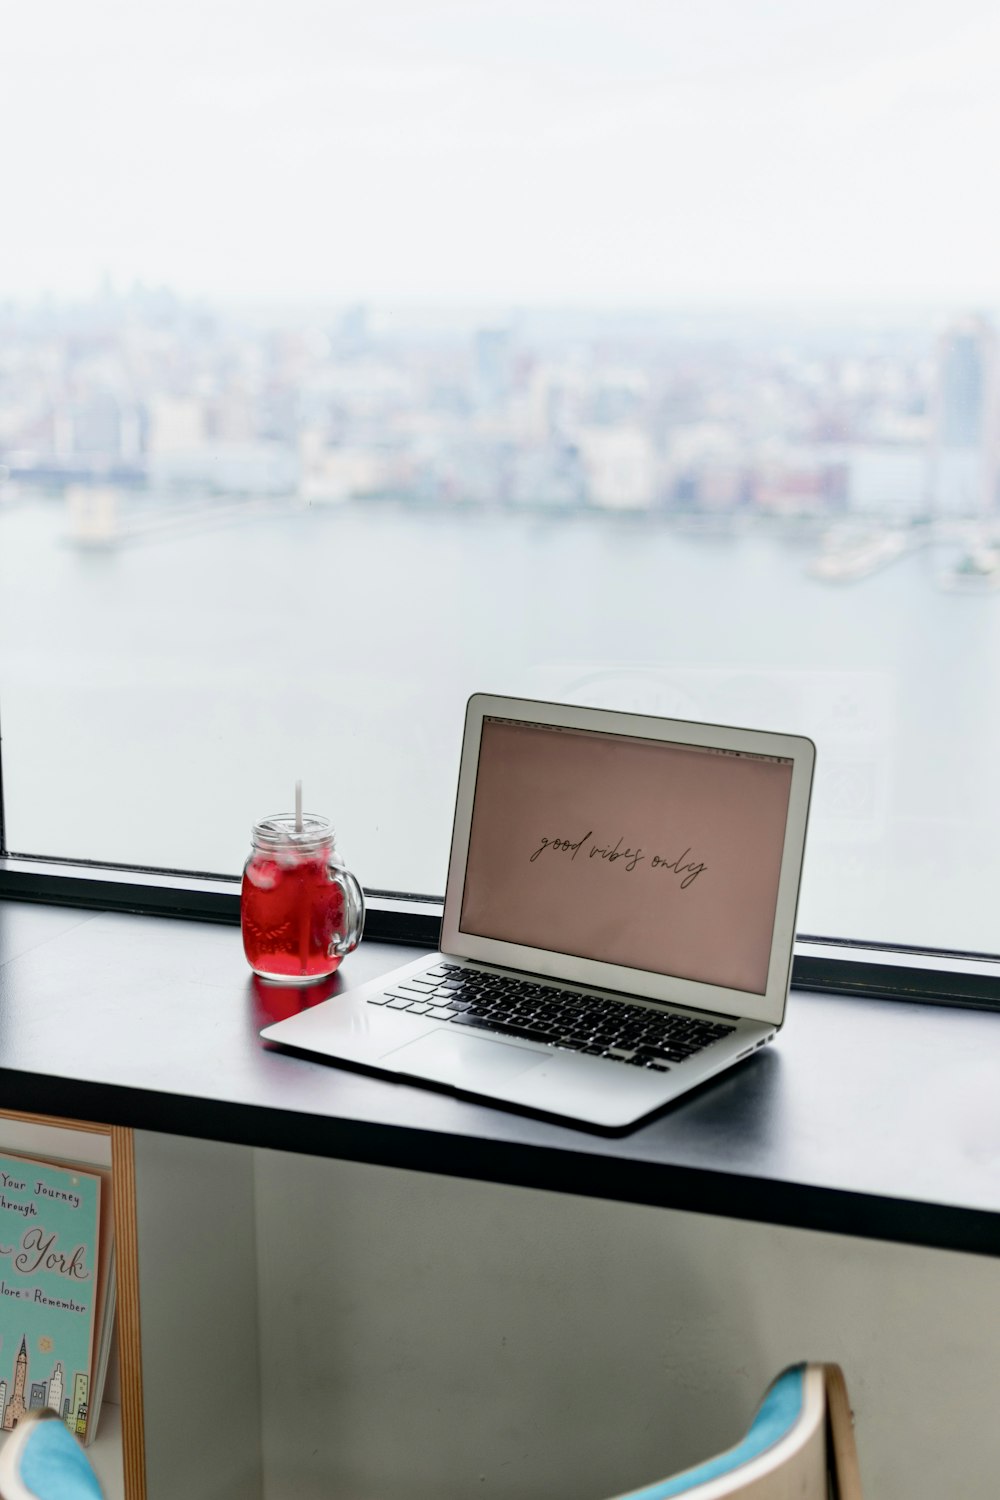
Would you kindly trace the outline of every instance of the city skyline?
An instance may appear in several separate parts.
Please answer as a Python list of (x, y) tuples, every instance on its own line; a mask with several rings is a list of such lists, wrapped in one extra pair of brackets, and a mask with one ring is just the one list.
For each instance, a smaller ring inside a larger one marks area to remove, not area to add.
[[(66, 1380), (62, 1360), (51, 1360), (48, 1376), (42, 1380), (29, 1380), (29, 1369), (32, 1356), (28, 1348), (28, 1337), (26, 1333), (12, 1343), (17, 1350), (10, 1368), (11, 1376), (9, 1384), (6, 1375), (0, 1381), (0, 1431), (11, 1431), (28, 1411), (47, 1406), (58, 1414), (70, 1430), (81, 1435), (86, 1431), (89, 1378), (86, 1372), (75, 1372), (71, 1397), (66, 1395)], [(40, 1354), (50, 1354), (52, 1349), (44, 1349), (44, 1338), (40, 1343)]]
[[(853, 325), (849, 320), (775, 323), (746, 314), (742, 321), (688, 311), (646, 318), (629, 314), (521, 310), (485, 323), (446, 314), (402, 319), (390, 308), (358, 305), (330, 314), (248, 316), (151, 287), (118, 291), (106, 281), (95, 296), (74, 305), (0, 306), (0, 454), (6, 497), (103, 483), (160, 498), (283, 498), (308, 503), (391, 498), (422, 506), (531, 508), (826, 517), (866, 513), (901, 521), (934, 513), (990, 516), (995, 479), (976, 457), (987, 429), (995, 449), (996, 380), (976, 375), (977, 360), (994, 367), (992, 319), (966, 317)], [(957, 413), (963, 421), (960, 462), (954, 455)]]

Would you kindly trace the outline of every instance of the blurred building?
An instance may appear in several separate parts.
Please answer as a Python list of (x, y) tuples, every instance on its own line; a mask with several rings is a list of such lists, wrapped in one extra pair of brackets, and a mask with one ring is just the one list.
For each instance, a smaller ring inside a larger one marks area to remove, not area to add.
[(996, 331), (987, 317), (966, 315), (949, 326), (938, 341), (928, 461), (928, 497), (931, 510), (937, 514), (992, 516), (997, 505), (998, 372)]
[(512, 337), (507, 329), (491, 329), (477, 330), (474, 341), (475, 375), (476, 396), (483, 404), (492, 405), (502, 401), (509, 393), (512, 375)]
[(615, 427), (591, 427), (580, 430), (578, 445), (583, 464), (587, 500), (593, 506), (607, 510), (640, 511), (651, 509), (655, 500), (657, 471), (655, 450), (648, 434), (639, 426), (623, 425)]
[(322, 434), (313, 429), (306, 429), (300, 434), (298, 450), (300, 463), (299, 489), (300, 497), (309, 502), (338, 503), (354, 499), (362, 499), (397, 489), (399, 485), (398, 466), (394, 467), (388, 454), (372, 447), (327, 444)]

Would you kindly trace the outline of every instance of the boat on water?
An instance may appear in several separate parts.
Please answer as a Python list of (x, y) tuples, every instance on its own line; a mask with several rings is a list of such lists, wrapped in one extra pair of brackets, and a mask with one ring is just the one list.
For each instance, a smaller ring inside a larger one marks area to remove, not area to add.
[(114, 488), (73, 485), (66, 492), (68, 519), (67, 539), (73, 546), (84, 550), (112, 548), (121, 540), (123, 533), (119, 515), (119, 494)]
[(1000, 587), (1000, 548), (981, 542), (974, 545), (961, 555), (957, 562), (940, 576), (939, 583), (945, 591), (978, 594), (994, 591)]
[(913, 548), (915, 539), (907, 532), (896, 530), (841, 539), (828, 539), (819, 555), (810, 562), (808, 569), (811, 576), (825, 581), (836, 582), (854, 581), (868, 576), (902, 556)]

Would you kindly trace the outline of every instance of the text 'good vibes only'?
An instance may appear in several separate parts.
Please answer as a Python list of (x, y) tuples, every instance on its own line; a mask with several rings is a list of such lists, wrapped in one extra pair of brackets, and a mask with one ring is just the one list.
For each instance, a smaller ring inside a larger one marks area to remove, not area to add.
[[(581, 852), (585, 852), (589, 860), (598, 859), (612, 865), (622, 861), (624, 871), (631, 873), (647, 859), (641, 848), (622, 847), (622, 837), (613, 845), (600, 845), (594, 839), (593, 830), (590, 830), (575, 842), (567, 838), (541, 838), (529, 862), (536, 862), (543, 853), (570, 854), (570, 862), (574, 861)], [(680, 877), (680, 889), (687, 889), (699, 875), (707, 870), (706, 864), (687, 859), (691, 852), (690, 847), (673, 859), (656, 852), (647, 858), (649, 869), (668, 872)]]

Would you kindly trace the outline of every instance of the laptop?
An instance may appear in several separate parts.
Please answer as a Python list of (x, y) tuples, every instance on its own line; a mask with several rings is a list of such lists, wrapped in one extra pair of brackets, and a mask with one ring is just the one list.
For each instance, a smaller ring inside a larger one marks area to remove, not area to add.
[(261, 1030), (262, 1038), (300, 1052), (608, 1131), (624, 1129), (748, 1057), (771, 1040), (785, 1019), (815, 751), (804, 737), (477, 693), (467, 705), (439, 952)]

